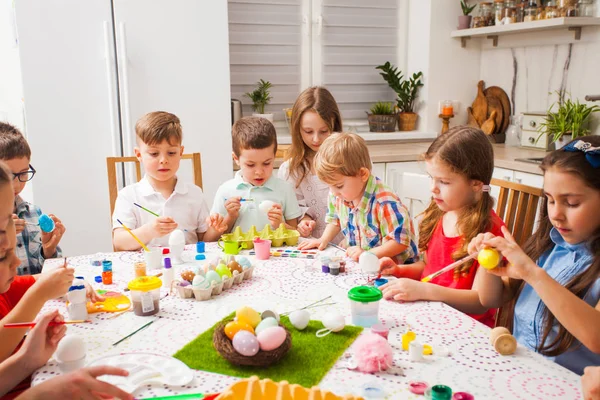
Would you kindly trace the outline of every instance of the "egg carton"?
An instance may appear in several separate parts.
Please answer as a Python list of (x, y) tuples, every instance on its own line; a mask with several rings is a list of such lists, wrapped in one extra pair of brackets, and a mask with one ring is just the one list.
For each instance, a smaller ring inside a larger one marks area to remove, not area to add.
[(247, 232), (242, 232), (241, 227), (236, 227), (232, 233), (222, 235), (221, 238), (224, 241), (235, 241), (243, 245), (243, 249), (251, 249), (255, 246), (253, 241), (255, 237), (271, 240), (271, 247), (280, 247), (285, 244), (288, 246), (296, 246), (298, 242), (300, 235), (297, 230), (287, 229), (284, 224), (280, 224), (279, 228), (274, 231), (268, 223), (261, 231), (257, 231), (256, 226), (252, 225)]
[(317, 387), (309, 389), (296, 384), (289, 384), (287, 381), (275, 382), (269, 379), (260, 380), (256, 375), (250, 378), (241, 380), (233, 384), (216, 398), (216, 400), (300, 400), (361, 400), (364, 398), (351, 395), (339, 396), (331, 392), (322, 390)]
[(244, 280), (252, 278), (254, 267), (253, 265), (242, 272), (244, 273), (239, 273), (235, 272), (233, 277), (226, 277), (219, 283), (212, 282), (210, 287), (206, 289), (193, 289), (192, 285), (184, 286), (176, 285), (177, 293), (180, 298), (187, 299), (192, 297), (199, 301), (204, 301), (209, 300), (212, 296), (216, 296), (220, 294), (225, 290), (230, 289), (235, 284), (240, 284)]

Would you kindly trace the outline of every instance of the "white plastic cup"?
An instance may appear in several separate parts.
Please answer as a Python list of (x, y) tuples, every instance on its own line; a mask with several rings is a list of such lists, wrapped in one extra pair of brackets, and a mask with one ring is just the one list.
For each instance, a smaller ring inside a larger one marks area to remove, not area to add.
[(162, 252), (160, 248), (156, 247), (149, 247), (149, 252), (144, 250), (143, 253), (146, 264), (148, 270), (154, 270), (162, 268)]

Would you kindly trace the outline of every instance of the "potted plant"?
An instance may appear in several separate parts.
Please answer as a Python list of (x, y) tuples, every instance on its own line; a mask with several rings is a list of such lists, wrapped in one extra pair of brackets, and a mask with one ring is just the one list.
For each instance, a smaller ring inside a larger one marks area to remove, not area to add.
[(369, 114), (367, 111), (370, 132), (394, 132), (397, 119), (393, 104), (390, 102), (378, 102), (372, 106)]
[(540, 136), (545, 134), (549, 136), (550, 141), (555, 143), (555, 148), (559, 149), (572, 140), (579, 137), (587, 135), (590, 131), (588, 128), (591, 114), (600, 111), (600, 107), (596, 105), (592, 106), (580, 103), (577, 98), (574, 102), (568, 94), (567, 96), (556, 91), (559, 99), (549, 107), (545, 119), (538, 129)]
[(271, 98), (269, 90), (272, 86), (271, 82), (260, 79), (256, 85), (256, 89), (251, 92), (245, 93), (246, 97), (250, 98), (253, 103), (252, 107), (255, 112), (252, 116), (256, 116), (265, 118), (272, 122), (273, 122), (273, 113), (265, 113), (265, 106), (269, 104), (272, 98)]
[(460, 0), (461, 7), (462, 9), (463, 15), (459, 16), (458, 19), (458, 29), (466, 29), (470, 28), (472, 16), (470, 15), (476, 6), (476, 4), (469, 7), (468, 0)]
[(397, 94), (397, 106), (400, 112), (398, 116), (400, 131), (410, 131), (415, 129), (418, 116), (415, 112), (415, 101), (418, 95), (419, 88), (423, 86), (421, 79), (423, 75), (422, 72), (414, 73), (409, 79), (404, 80), (401, 72), (388, 61), (383, 65), (375, 67), (382, 71), (380, 74), (388, 84)]

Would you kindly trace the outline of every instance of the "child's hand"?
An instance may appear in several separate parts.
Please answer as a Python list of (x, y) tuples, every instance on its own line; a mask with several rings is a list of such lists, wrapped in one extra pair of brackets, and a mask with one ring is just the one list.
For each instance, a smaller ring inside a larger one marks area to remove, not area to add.
[(283, 221), (283, 215), (282, 206), (279, 204), (274, 204), (267, 214), (268, 218), (273, 229), (277, 229)]
[(222, 234), (223, 233), (227, 230), (228, 226), (228, 225), (223, 216), (217, 213), (212, 213), (207, 219), (207, 224), (218, 232)]
[(309, 249), (318, 248), (319, 251), (324, 250), (327, 246), (328, 243), (324, 243), (319, 239), (310, 239), (308, 240), (303, 241), (298, 245), (298, 249), (301, 250)]
[(39, 277), (33, 287), (36, 288), (39, 297), (47, 301), (48, 300), (54, 299), (64, 295), (68, 290), (71, 285), (74, 278), (74, 269), (69, 267), (60, 267), (50, 271), (38, 275)]
[(380, 259), (379, 273), (382, 275), (401, 277), (401, 266), (397, 265), (395, 261), (389, 257), (384, 257)]
[(161, 216), (156, 218), (156, 219), (149, 223), (155, 238), (162, 237), (171, 233), (177, 228), (178, 224), (170, 217), (165, 216)]
[(17, 215), (16, 214), (12, 214), (12, 218), (14, 223), (15, 229), (17, 234), (21, 233), (25, 228), (26, 222), (24, 219), (19, 219)]
[(519, 246), (506, 227), (502, 226), (503, 237), (498, 236), (484, 239), (482, 242), (483, 247), (490, 247), (500, 251), (503, 257), (505, 257), (509, 265), (502, 265), (488, 271), (488, 272), (498, 276), (505, 276), (510, 278), (524, 280), (529, 283), (532, 275), (540, 269), (536, 264)]
[(87, 281), (84, 281), (84, 285), (86, 290), (86, 296), (88, 300), (92, 303), (101, 302), (105, 300), (105, 298), (97, 293)]
[(422, 282), (406, 278), (402, 278), (385, 284), (380, 287), (383, 293), (385, 299), (392, 299), (398, 301), (417, 301), (422, 299), (421, 295), (425, 292), (427, 283)]
[(241, 206), (241, 197), (237, 196), (235, 197), (231, 197), (227, 199), (224, 205), (229, 217), (233, 220), (235, 221), (239, 217), (239, 213)]
[(364, 251), (358, 246), (351, 246), (346, 249), (346, 255), (351, 258), (355, 261), (359, 261), (358, 260), (360, 256)]
[(50, 322), (62, 322), (64, 319), (57, 309), (55, 311), (45, 314), (36, 320), (36, 324), (29, 333), (18, 352), (22, 355), (25, 363), (25, 368), (32, 371), (43, 366), (50, 358), (56, 349), (59, 342), (65, 335), (67, 330), (67, 325), (48, 326)]
[(60, 241), (65, 231), (65, 228), (60, 219), (53, 214), (49, 214), (49, 217), (54, 221), (55, 227), (52, 232), (45, 232), (41, 231), (41, 236), (43, 252), (45, 258), (49, 258), (53, 256)]
[(308, 219), (304, 219), (298, 224), (297, 229), (302, 237), (309, 237), (311, 234), (316, 225), (316, 221)]
[(584, 373), (581, 380), (582, 384), (582, 389), (584, 397), (584, 400), (600, 400), (600, 366), (589, 366), (584, 369)]

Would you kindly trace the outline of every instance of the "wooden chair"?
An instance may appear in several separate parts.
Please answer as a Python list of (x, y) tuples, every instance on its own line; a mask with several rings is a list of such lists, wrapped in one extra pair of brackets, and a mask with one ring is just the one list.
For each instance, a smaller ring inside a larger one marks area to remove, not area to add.
[(499, 179), (492, 179), (491, 184), (500, 188), (500, 192), (498, 196), (496, 210), (497, 215), (503, 220), (519, 245), (523, 245), (526, 240), (530, 237), (533, 231), (538, 208), (543, 191), (542, 189)]
[[(106, 157), (108, 175), (109, 195), (111, 218), (114, 211), (114, 207), (118, 193), (118, 189), (116, 171), (116, 165), (119, 163), (135, 162), (136, 175), (137, 181), (140, 181), (142, 177), (141, 172), (141, 167), (140, 163), (136, 157)], [(202, 189), (202, 178), (201, 157), (200, 153), (193, 153), (191, 154), (184, 154), (181, 159), (188, 160), (186, 159), (192, 160), (193, 166), (194, 183)]]

